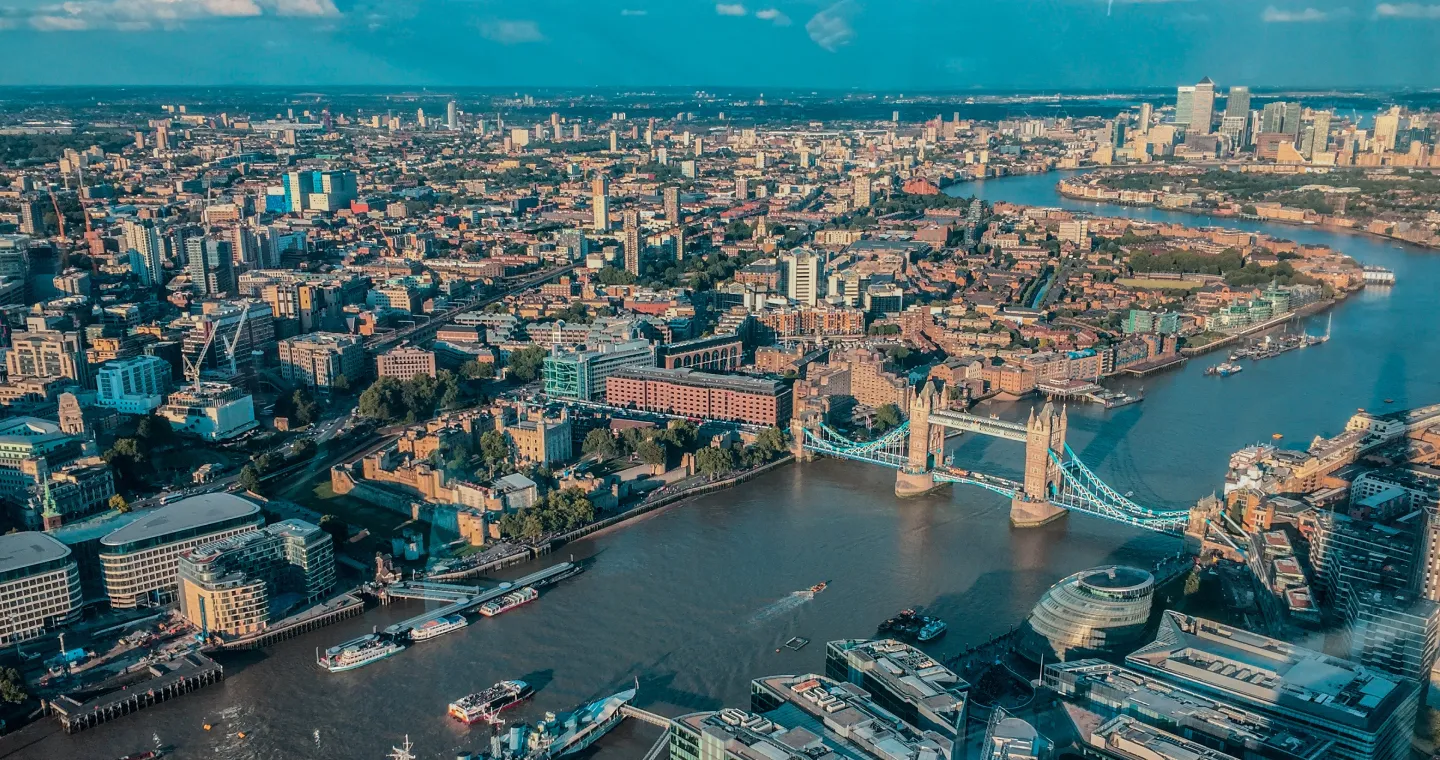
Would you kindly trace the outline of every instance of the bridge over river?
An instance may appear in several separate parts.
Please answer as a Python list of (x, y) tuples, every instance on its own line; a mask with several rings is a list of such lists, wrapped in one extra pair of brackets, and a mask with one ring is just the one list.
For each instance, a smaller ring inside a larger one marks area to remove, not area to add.
[[(943, 408), (940, 384), (930, 380), (916, 393), (906, 422), (874, 441), (855, 441), (830, 427), (816, 414), (801, 415), (794, 422), (796, 445), (801, 457), (818, 454), (877, 464), (897, 470), (896, 493), (903, 496), (925, 493), (948, 483), (960, 483), (984, 488), (1011, 498), (1011, 524), (1021, 527), (1044, 525), (1065, 515), (1068, 510), (1079, 510), (1137, 527), (1168, 533), (1181, 533), (1189, 519), (1189, 510), (1162, 510), (1146, 507), (1115, 491), (1086, 466), (1066, 443), (1067, 411), (1050, 403), (1023, 423), (987, 418)], [(949, 431), (983, 435), (1024, 443), (1024, 482), (955, 467), (944, 455), (944, 441)]]

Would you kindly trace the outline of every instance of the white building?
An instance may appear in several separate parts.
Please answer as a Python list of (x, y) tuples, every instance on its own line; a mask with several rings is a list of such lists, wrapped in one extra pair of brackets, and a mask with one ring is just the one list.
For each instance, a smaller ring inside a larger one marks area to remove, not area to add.
[(226, 383), (203, 382), (185, 387), (170, 395), (166, 404), (157, 412), (168, 421), (174, 430), (192, 433), (210, 441), (227, 440), (257, 427), (252, 396)]
[(168, 362), (156, 356), (138, 356), (109, 362), (101, 366), (97, 373), (97, 404), (126, 414), (147, 415), (164, 404), (172, 371)]
[(72, 622), (80, 617), (82, 603), (79, 570), (70, 548), (47, 534), (33, 531), (0, 535), (0, 646), (39, 637), (49, 629)]
[(781, 260), (784, 267), (786, 294), (791, 300), (807, 305), (814, 306), (821, 300), (824, 280), (824, 261), (818, 253), (805, 249), (797, 249), (782, 255)]

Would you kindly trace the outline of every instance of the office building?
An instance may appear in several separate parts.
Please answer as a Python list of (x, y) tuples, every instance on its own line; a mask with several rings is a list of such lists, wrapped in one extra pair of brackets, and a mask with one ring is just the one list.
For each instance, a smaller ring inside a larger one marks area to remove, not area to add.
[(1229, 89), (1224, 113), (1225, 117), (1242, 117), (1248, 120), (1250, 114), (1251, 100), (1251, 93), (1248, 86), (1233, 86)]
[(1373, 589), (1347, 593), (1348, 605), (1342, 612), (1347, 624), (1341, 633), (1349, 640), (1349, 657), (1356, 662), (1395, 675), (1414, 679), (1423, 684), (1428, 682), (1437, 657), (1437, 647), (1440, 643), (1440, 606), (1436, 602), (1406, 594), (1396, 595)]
[(307, 210), (324, 211), (328, 212), (346, 208), (359, 196), (354, 173), (349, 171), (293, 171), (285, 174), (283, 186), (284, 210), (288, 213), (301, 213)]
[(82, 598), (79, 569), (69, 547), (45, 533), (30, 531), (0, 535), (0, 646), (8, 646), (44, 635), (48, 631), (79, 620), (82, 610)]
[(170, 385), (172, 369), (168, 362), (157, 356), (138, 356), (107, 362), (97, 370), (97, 405), (114, 409), (125, 414), (142, 415), (149, 414), (163, 405)]
[(453, 131), (458, 130), (458, 110), (456, 101), (452, 100), (447, 103), (447, 129)]
[(679, 193), (679, 187), (669, 186), (664, 189), (663, 194), (663, 199), (665, 218), (670, 224), (679, 224), (681, 221), (681, 211)]
[(1379, 672), (1368, 667), (1244, 630), (1168, 610), (1163, 616), (1156, 640), (1126, 657), (1127, 666), (1174, 686), (1227, 702), (1335, 742), (1327, 757), (1343, 760), (1401, 760), (1409, 756), (1409, 740), (1415, 721), (1421, 688), (1415, 681)]
[(1249, 126), (1250, 120), (1249, 116), (1232, 116), (1227, 111), (1221, 122), (1219, 133), (1229, 139), (1231, 148), (1239, 150), (1250, 145), (1249, 132)]
[(811, 673), (755, 679), (751, 686), (751, 712), (734, 708), (683, 715), (672, 722), (668, 755), (674, 760), (901, 760), (960, 760), (964, 751), (944, 736), (908, 725), (870, 700), (870, 695), (856, 686)]
[(122, 609), (161, 606), (175, 602), (178, 598), (177, 571), (181, 552), (236, 535), (253, 531), (264, 525), (264, 518), (258, 504), (230, 493), (218, 492), (189, 497), (159, 508), (105, 535), (100, 541), (99, 556), (106, 593), (113, 608)]
[(1126, 566), (1105, 566), (1076, 573), (1055, 584), (1043, 595), (1021, 627), (1019, 650), (1028, 658), (1037, 661), (1065, 660), (1098, 656), (1119, 656), (1141, 642), (1150, 613), (1154, 591), (1154, 578), (1149, 572)]
[(17, 332), (11, 336), (11, 345), (5, 356), (7, 374), (12, 381), (18, 378), (38, 378), (43, 379), (66, 378), (82, 386), (88, 386), (90, 373), (88, 361), (80, 333), (56, 331)]
[(789, 385), (776, 381), (745, 377), (709, 374), (686, 369), (632, 368), (612, 373), (606, 383), (606, 403), (613, 406), (688, 416), (705, 419), (732, 421), (771, 426), (783, 424), (790, 419), (792, 394)]
[(230, 439), (258, 427), (254, 414), (253, 397), (228, 383), (200, 382), (187, 385), (168, 395), (166, 403), (156, 413), (166, 419), (174, 430), (193, 434), (212, 442)]
[(602, 343), (594, 350), (554, 351), (544, 359), (542, 368), (546, 395), (588, 401), (602, 400), (606, 397), (607, 381), (610, 376), (623, 369), (635, 367), (654, 367), (656, 362), (654, 348), (645, 340), (632, 340), (615, 343)]
[(780, 261), (784, 269), (786, 295), (790, 300), (809, 306), (816, 306), (824, 295), (824, 261), (822, 253), (804, 248), (798, 248), (781, 255)]
[(1071, 705), (1097, 716), (1101, 721), (1120, 716), (1133, 716), (1145, 724), (1238, 758), (1267, 758), (1275, 760), (1324, 760), (1334, 746), (1333, 742), (1256, 712), (1184, 689), (1129, 668), (1096, 659), (1084, 659), (1063, 663), (1046, 663), (1042, 683)]
[(623, 213), (623, 245), (624, 267), (626, 271), (634, 275), (639, 276), (642, 259), (642, 237), (639, 225), (638, 212), (630, 210)]
[(1049, 760), (1054, 746), (1035, 727), (1025, 720), (1012, 716), (1005, 709), (997, 707), (990, 715), (979, 755), (980, 760)]
[(369, 375), (363, 338), (356, 335), (317, 332), (278, 341), (280, 376), (291, 383), (321, 388), (358, 387)]
[(233, 254), (233, 247), (230, 241), (207, 237), (193, 237), (185, 240), (188, 273), (196, 296), (220, 297), (235, 292), (235, 280)]
[(893, 640), (841, 640), (829, 642), (826, 648), (825, 670), (828, 677), (858, 686), (868, 692), (873, 702), (915, 728), (939, 733), (959, 745), (964, 745), (966, 732), (966, 711), (970, 684), (939, 662), (913, 646)]
[(1192, 97), (1192, 115), (1189, 121), (1189, 131), (1193, 134), (1211, 134), (1214, 112), (1215, 86), (1211, 78), (1205, 77), (1195, 86)]
[(23, 501), (32, 486), (44, 479), (38, 477), (41, 464), (45, 470), (55, 470), (77, 459), (83, 452), (82, 440), (76, 435), (66, 432), (54, 422), (36, 417), (12, 416), (0, 421), (0, 499), (14, 502)]
[(1402, 119), (1399, 106), (1393, 106), (1385, 112), (1378, 114), (1374, 118), (1373, 141), (1377, 151), (1395, 151), (1398, 135), (1401, 128)]
[(177, 571), (180, 614), (207, 634), (228, 639), (263, 632), (271, 621), (283, 618), (287, 613), (322, 600), (332, 592), (335, 582), (333, 538), (314, 524), (293, 518), (249, 532), (240, 533), (179, 552)]
[(1177, 90), (1177, 95), (1174, 119), (1174, 123), (1179, 126), (1188, 126), (1193, 115), (1196, 86), (1179, 86)]
[[(593, 226), (594, 230), (602, 232), (608, 231), (610, 227), (609, 216), (609, 178), (605, 175), (599, 175), (592, 182), (592, 194)], [(612, 150), (613, 152), (614, 135), (612, 131)]]
[(1329, 149), (1329, 141), (1333, 114), (1329, 111), (1314, 111), (1312, 115), (1312, 140), (1311, 151), (1307, 158), (1311, 158), (1316, 153), (1326, 153)]
[(418, 375), (436, 376), (436, 357), (435, 352), (408, 346), (400, 346), (377, 357), (377, 376), (394, 378), (401, 381), (406, 381)]

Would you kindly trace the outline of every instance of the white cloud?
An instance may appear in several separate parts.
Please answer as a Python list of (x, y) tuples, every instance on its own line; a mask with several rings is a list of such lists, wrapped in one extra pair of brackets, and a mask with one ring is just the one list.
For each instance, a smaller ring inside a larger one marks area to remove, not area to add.
[(640, 9), (622, 9), (619, 15), (626, 17), (642, 17), (648, 15), (648, 10)]
[(720, 3), (715, 6), (716, 13), (723, 16), (745, 16), (748, 12), (746, 8), (743, 4), (734, 4)]
[(850, 20), (860, 11), (860, 6), (853, 0), (841, 0), (814, 15), (806, 24), (806, 31), (813, 42), (828, 51), (835, 52), (853, 40), (856, 34)]
[(480, 28), (482, 36), (492, 41), (507, 45), (539, 42), (545, 39), (536, 22), (529, 20), (498, 20), (481, 23)]
[(11, 25), (21, 22), (38, 31), (56, 32), (101, 29), (120, 31), (139, 31), (159, 27), (169, 29), (181, 27), (185, 22), (209, 19), (250, 18), (268, 15), (294, 17), (333, 17), (341, 15), (333, 0), (69, 0), (62, 3), (2, 9), (7, 22)]
[(791, 20), (787, 15), (775, 8), (769, 8), (755, 12), (755, 17), (762, 20), (770, 21), (778, 26), (787, 26), (791, 24)]
[(1267, 6), (1262, 14), (1262, 20), (1267, 23), (1297, 23), (1320, 22), (1332, 19), (1332, 14), (1312, 7), (1308, 7), (1300, 10), (1283, 10), (1273, 6)]
[(1440, 5), (1424, 5), (1417, 3), (1402, 3), (1398, 4), (1382, 3), (1375, 7), (1375, 16), (1383, 18), (1432, 19), (1440, 19)]

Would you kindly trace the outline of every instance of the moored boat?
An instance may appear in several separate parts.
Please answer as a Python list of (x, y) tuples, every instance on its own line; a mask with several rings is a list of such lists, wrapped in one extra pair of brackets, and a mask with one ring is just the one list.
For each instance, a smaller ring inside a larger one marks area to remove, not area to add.
[(331, 672), (336, 673), (356, 669), (393, 655), (403, 650), (404, 646), (390, 638), (372, 633), (327, 649), (324, 653), (317, 656), (317, 663)]
[(468, 725), (481, 721), (493, 721), (503, 711), (519, 704), (533, 695), (534, 689), (523, 680), (506, 680), (498, 683), (483, 691), (468, 695), (450, 704), (447, 711), (450, 716)]
[(479, 609), (480, 614), (487, 617), (492, 617), (533, 601), (539, 596), (538, 591), (531, 587), (526, 587), (486, 603)]
[(470, 623), (462, 614), (453, 614), (428, 621), (413, 629), (409, 633), (409, 637), (412, 642), (425, 641), (465, 627)]

